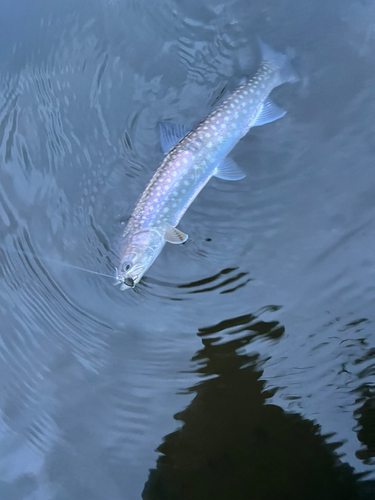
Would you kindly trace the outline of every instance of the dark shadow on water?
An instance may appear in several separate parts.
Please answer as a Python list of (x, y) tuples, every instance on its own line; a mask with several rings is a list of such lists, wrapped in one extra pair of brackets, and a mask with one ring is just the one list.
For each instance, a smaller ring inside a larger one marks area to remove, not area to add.
[[(258, 318), (263, 309), (255, 315), (249, 314), (200, 330), (203, 348), (192, 358), (203, 381), (188, 390), (196, 396), (186, 409), (174, 416), (183, 426), (167, 436), (158, 448), (160, 454), (155, 469), (151, 470), (142, 495), (143, 500), (256, 499), (278, 500), (287, 499), (336, 500), (367, 499), (374, 498), (375, 484), (360, 480), (349, 466), (340, 461), (338, 449), (342, 443), (327, 443), (328, 436), (321, 435), (319, 425), (296, 414), (288, 414), (279, 407), (266, 402), (274, 392), (265, 389), (265, 383), (262, 379), (261, 359), (258, 353), (248, 353), (246, 348), (256, 337), (272, 344), (284, 335), (284, 327), (276, 321), (266, 322)], [(276, 310), (278, 306), (271, 306), (268, 311)]]
[[(227, 268), (207, 277), (190, 283), (180, 284), (160, 280), (147, 276), (142, 279), (142, 284), (147, 287), (154, 285), (162, 287), (166, 290), (169, 288), (174, 291), (168, 291), (167, 297), (171, 300), (186, 300), (190, 295), (211, 292), (218, 290), (220, 294), (224, 294), (233, 292), (243, 287), (253, 279), (248, 277), (248, 272), (238, 272), (238, 268)], [(180, 297), (176, 296), (177, 290), (182, 292)], [(235, 286), (229, 286), (233, 284)]]
[(361, 449), (356, 452), (356, 457), (364, 462), (364, 463), (369, 464), (373, 463), (375, 458), (375, 397), (373, 388), (367, 386), (362, 388), (361, 393), (361, 399), (363, 402), (360, 408), (354, 414), (358, 422), (358, 428), (357, 435), (358, 439), (362, 445)]

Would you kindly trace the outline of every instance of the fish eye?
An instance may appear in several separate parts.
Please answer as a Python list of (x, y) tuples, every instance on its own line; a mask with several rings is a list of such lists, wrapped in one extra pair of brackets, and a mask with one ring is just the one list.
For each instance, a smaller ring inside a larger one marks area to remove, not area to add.
[(131, 263), (125, 263), (127, 264), (123, 264), (122, 267), (122, 272), (126, 272), (130, 270), (132, 266)]

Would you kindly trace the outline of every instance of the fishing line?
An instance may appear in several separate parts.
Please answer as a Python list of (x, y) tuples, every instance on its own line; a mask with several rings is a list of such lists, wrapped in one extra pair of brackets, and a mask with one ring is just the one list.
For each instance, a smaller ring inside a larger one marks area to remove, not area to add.
[(116, 276), (106, 274), (83, 268), (83, 267), (78, 266), (64, 262), (58, 261), (48, 257), (40, 256), (30, 252), (30, 253), (23, 250), (5, 250), (3, 251), (7, 251), (11, 253), (24, 254), (24, 255), (29, 257), (33, 257), (37, 259), (44, 260), (51, 263), (67, 267), (85, 272), (92, 274), (110, 278), (115, 280)]

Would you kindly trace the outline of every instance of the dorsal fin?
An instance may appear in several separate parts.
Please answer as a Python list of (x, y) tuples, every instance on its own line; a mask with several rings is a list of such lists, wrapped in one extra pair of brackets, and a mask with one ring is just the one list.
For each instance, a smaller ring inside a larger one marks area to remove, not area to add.
[(160, 141), (163, 152), (166, 154), (178, 144), (190, 131), (190, 129), (184, 125), (176, 124), (169, 122), (158, 122)]

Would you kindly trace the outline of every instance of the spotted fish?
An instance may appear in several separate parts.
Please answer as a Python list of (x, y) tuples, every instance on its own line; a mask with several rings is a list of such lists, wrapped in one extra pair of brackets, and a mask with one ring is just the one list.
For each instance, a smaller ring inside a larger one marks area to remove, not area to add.
[(212, 176), (227, 180), (239, 180), (245, 177), (244, 173), (228, 155), (237, 143), (249, 130), (252, 126), (259, 126), (276, 120), (284, 116), (286, 112), (271, 102), (267, 97), (274, 88), (286, 82), (293, 82), (297, 80), (286, 55), (276, 52), (260, 41), (262, 61), (258, 70), (253, 77), (245, 82), (191, 131), (182, 126), (165, 123), (159, 124), (161, 144), (166, 157), (152, 178), (138, 202), (121, 238), (120, 247), (121, 266), (117, 271), (116, 282), (123, 289), (134, 287), (140, 280), (159, 254), (166, 242), (181, 244), (189, 237), (176, 227), (187, 209)]

